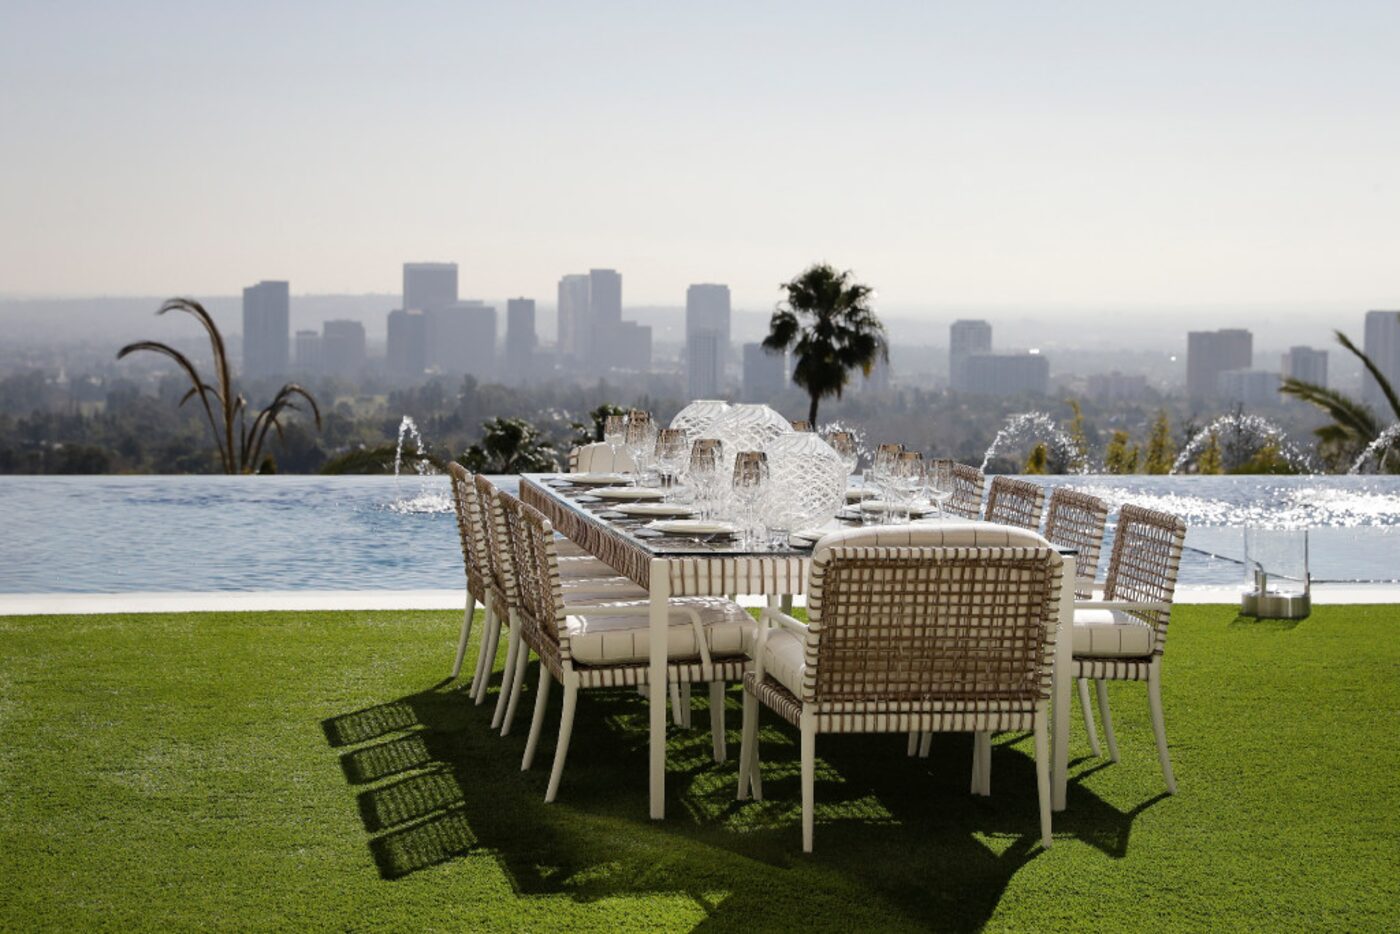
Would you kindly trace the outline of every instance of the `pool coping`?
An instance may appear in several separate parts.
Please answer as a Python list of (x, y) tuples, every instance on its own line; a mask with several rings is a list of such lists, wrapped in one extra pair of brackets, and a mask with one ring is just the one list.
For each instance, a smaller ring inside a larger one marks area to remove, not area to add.
[[(344, 590), (338, 591), (174, 592), (0, 594), (0, 616), (69, 615), (136, 613), (261, 612), (405, 610), (462, 610), (465, 593), (460, 590)], [(1400, 604), (1400, 584), (1315, 584), (1312, 591), (1314, 604)], [(1239, 587), (1198, 585), (1177, 587), (1176, 602), (1183, 604), (1236, 604), (1239, 598)], [(762, 605), (762, 598), (740, 600), (748, 606)]]

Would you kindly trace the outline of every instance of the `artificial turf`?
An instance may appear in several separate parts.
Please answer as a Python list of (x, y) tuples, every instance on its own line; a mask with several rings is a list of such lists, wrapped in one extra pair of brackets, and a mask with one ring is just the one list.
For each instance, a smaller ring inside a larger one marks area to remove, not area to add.
[(928, 760), (906, 759), (904, 737), (823, 737), (818, 744), (816, 854), (802, 855), (795, 733), (765, 716), (765, 802), (735, 802), (739, 694), (728, 694), (731, 759), (714, 764), (699, 691), (692, 731), (672, 731), (666, 822), (646, 819), (645, 704), (632, 692), (585, 692), (559, 802), (542, 803), (557, 721), (552, 713), (535, 769), (518, 770), (532, 693), (510, 738), (488, 730), (490, 706), (472, 707), (456, 685), (443, 683), (458, 619), (447, 612), (299, 613), (0, 618), (0, 930), (190, 928), (727, 930), (1400, 928), (1400, 755), (1396, 748), (1400, 607), (1325, 607), (1297, 626), (1242, 621), (1225, 607), (1180, 607), (1174, 614), (1165, 665), (1164, 707), (1180, 792), (1165, 797), (1140, 684), (1111, 687), (1122, 762), (1092, 759), (1076, 718), (1068, 810), (1056, 816), (1054, 849), (1039, 847), (1033, 765), (1026, 736), (1003, 736), (994, 751), (992, 799), (969, 796), (970, 739), (941, 737)]

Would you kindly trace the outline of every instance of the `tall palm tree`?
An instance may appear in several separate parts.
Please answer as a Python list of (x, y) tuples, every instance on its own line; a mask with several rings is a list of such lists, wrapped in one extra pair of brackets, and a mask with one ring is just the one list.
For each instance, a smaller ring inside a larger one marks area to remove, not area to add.
[(806, 391), (811, 399), (807, 422), (816, 427), (819, 401), (826, 396), (841, 396), (856, 368), (869, 376), (877, 362), (888, 359), (888, 347), (884, 328), (871, 306), (874, 290), (869, 286), (854, 282), (850, 271), (839, 272), (827, 263), (813, 265), (794, 279), (780, 286), (787, 294), (771, 316), (769, 333), (762, 345), (771, 351), (794, 350), (797, 361), (792, 380)]
[[(1349, 464), (1387, 429), (1368, 405), (1337, 390), (1288, 377), (1280, 386), (1280, 392), (1311, 404), (1328, 414), (1332, 422), (1315, 430), (1319, 443), (1319, 452), (1328, 463), (1340, 468)], [(1357, 358), (1376, 381), (1391, 410), (1394, 422), (1400, 423), (1400, 400), (1393, 386), (1373, 361), (1339, 329), (1333, 333), (1338, 343)], [(1400, 445), (1392, 443), (1387, 449), (1377, 452), (1377, 462), (1381, 470), (1400, 470)]]
[(184, 298), (174, 298), (166, 301), (155, 314), (162, 315), (169, 311), (182, 311), (195, 317), (205, 329), (210, 341), (217, 386), (207, 383), (194, 365), (184, 354), (162, 342), (140, 341), (125, 345), (116, 356), (119, 360), (136, 351), (151, 351), (171, 358), (185, 373), (193, 384), (180, 401), (181, 407), (192, 398), (198, 397), (212, 430), (221, 467), (227, 474), (244, 474), (271, 467), (271, 458), (260, 460), (269, 429), (282, 438), (282, 413), (300, 410), (294, 399), (303, 398), (312, 412), (317, 429), (322, 428), (318, 405), (312, 395), (297, 383), (283, 385), (271, 402), (254, 416), (251, 426), (247, 423), (248, 403), (241, 393), (235, 393), (223, 338), (212, 318), (199, 302)]

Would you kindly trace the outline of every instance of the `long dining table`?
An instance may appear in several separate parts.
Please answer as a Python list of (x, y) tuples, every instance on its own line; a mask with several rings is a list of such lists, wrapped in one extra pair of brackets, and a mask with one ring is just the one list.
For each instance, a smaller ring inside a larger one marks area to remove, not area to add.
[[(649, 592), (650, 609), (649, 774), (650, 817), (665, 818), (665, 794), (668, 660), (667, 653), (668, 601), (675, 596), (765, 596), (772, 606), (806, 592), (813, 547), (794, 544), (756, 549), (736, 539), (704, 539), (664, 535), (648, 528), (645, 520), (631, 519), (614, 511), (615, 503), (596, 497), (593, 488), (572, 482), (569, 474), (522, 474), (519, 491), (523, 501), (542, 512), (558, 532)], [(1071, 628), (1074, 603), (1075, 553), (1064, 549), (1058, 627), (1054, 656), (1051, 705), (1052, 777), (1052, 808), (1062, 811), (1066, 802), (1071, 681)], [(832, 531), (854, 526), (834, 522)]]

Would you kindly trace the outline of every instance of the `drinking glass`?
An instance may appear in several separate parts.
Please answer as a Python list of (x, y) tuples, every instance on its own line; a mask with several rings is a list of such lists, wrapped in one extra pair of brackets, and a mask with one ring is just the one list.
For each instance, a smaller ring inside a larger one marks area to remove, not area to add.
[(927, 491), (932, 502), (937, 505), (939, 519), (945, 518), (945, 504), (952, 496), (954, 491), (953, 482), (953, 461), (949, 459), (940, 459), (933, 460), (926, 473)]
[(759, 508), (767, 491), (769, 474), (766, 456), (762, 451), (741, 451), (736, 456), (732, 485), (735, 505), (739, 511), (737, 517), (743, 526), (745, 547), (751, 549), (757, 548), (762, 526)]
[(891, 483), (898, 512), (892, 521), (898, 523), (912, 520), (914, 505), (926, 482), (926, 471), (922, 453), (917, 451), (903, 451), (891, 466)]
[(648, 412), (633, 409), (627, 416), (626, 447), (636, 467), (636, 483), (642, 485), (653, 455), (656, 433), (656, 427)]
[(805, 420), (792, 420), (790, 424), (794, 432), (813, 432), (812, 422)]
[(610, 415), (605, 417), (603, 427), (603, 441), (610, 449), (612, 454), (613, 470), (617, 473), (617, 453), (625, 447), (626, 439), (627, 417), (623, 415)]
[(833, 431), (826, 438), (828, 443), (842, 459), (848, 475), (853, 475), (856, 471), (859, 459), (859, 450), (854, 434), (848, 431)]
[(654, 451), (662, 486), (671, 488), (682, 473), (688, 458), (688, 452), (686, 432), (682, 429), (663, 428), (657, 430)]
[(721, 443), (716, 439), (699, 439), (693, 443), (687, 470), (687, 479), (702, 519), (716, 519), (720, 511), (721, 478), (724, 463)]

